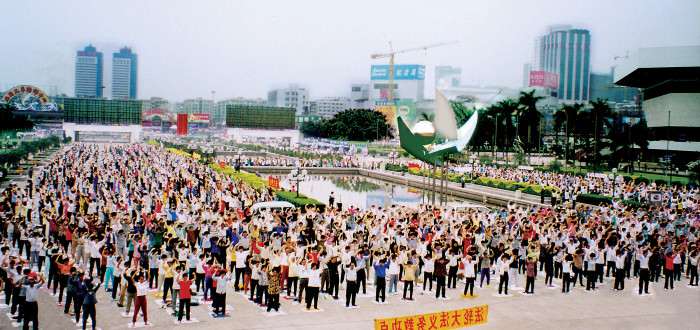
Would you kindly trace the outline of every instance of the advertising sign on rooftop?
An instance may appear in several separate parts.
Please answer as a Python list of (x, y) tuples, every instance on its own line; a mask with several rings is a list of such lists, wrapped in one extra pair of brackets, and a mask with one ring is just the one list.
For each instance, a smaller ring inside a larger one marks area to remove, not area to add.
[(531, 71), (530, 74), (529, 86), (538, 86), (547, 87), (555, 89), (559, 88), (558, 87), (559, 76), (556, 74), (544, 71)]
[[(394, 80), (425, 80), (425, 66), (421, 65), (394, 65)], [(389, 80), (389, 65), (371, 65), (371, 80)]]
[(188, 121), (191, 122), (195, 123), (200, 122), (209, 122), (210, 120), (210, 114), (204, 113), (190, 113), (192, 114), (188, 114)]

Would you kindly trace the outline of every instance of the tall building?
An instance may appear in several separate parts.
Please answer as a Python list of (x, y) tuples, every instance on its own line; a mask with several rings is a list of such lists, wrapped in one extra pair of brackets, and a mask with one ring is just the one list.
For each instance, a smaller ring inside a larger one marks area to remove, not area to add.
[(529, 63), (525, 63), (523, 67), (523, 87), (529, 87), (530, 85), (530, 72), (534, 70), (532, 70), (532, 65)]
[(203, 113), (213, 115), (213, 101), (209, 99), (197, 98), (195, 99), (187, 99), (182, 102), (175, 103), (175, 112), (179, 114)]
[[(411, 100), (414, 102), (418, 102), (424, 99), (425, 66), (421, 65), (394, 65), (393, 96), (393, 100)], [(389, 65), (372, 65), (371, 68), (370, 92), (369, 96), (371, 101), (380, 101), (384, 102), (388, 99), (389, 79)]]
[(131, 48), (124, 47), (117, 53), (113, 53), (112, 82), (112, 99), (137, 99), (137, 73), (138, 69), (137, 62), (137, 55), (132, 52)]
[(171, 106), (169, 101), (159, 97), (151, 97), (150, 99), (142, 100), (143, 112), (146, 113), (147, 111), (155, 109), (162, 110), (165, 112), (170, 112), (170, 110)]
[(535, 56), (540, 58), (537, 66), (539, 70), (557, 74), (559, 78), (558, 91), (557, 95), (560, 101), (569, 102), (589, 101), (590, 53), (590, 42), (591, 38), (588, 30), (580, 29), (574, 29), (569, 25), (549, 26), (548, 33), (538, 39), (539, 49)]
[(83, 51), (78, 51), (76, 56), (75, 79), (75, 96), (81, 98), (103, 98), (103, 56), (101, 52), (97, 52), (95, 47), (90, 44), (89, 46), (85, 47)]
[(597, 73), (591, 73), (590, 78), (590, 90), (589, 92), (590, 100), (593, 101), (599, 98), (603, 100), (608, 100), (609, 102), (620, 103), (634, 103), (637, 99), (639, 92), (637, 88), (633, 88), (615, 85), (613, 81), (614, 71), (609, 74)]
[(295, 108), (297, 116), (309, 114), (309, 92), (305, 88), (301, 88), (298, 84), (290, 84), (289, 88), (276, 89), (268, 92), (268, 106), (273, 107), (278, 107)]
[(370, 104), (369, 99), (369, 84), (351, 84), (350, 104), (349, 107), (356, 109), (369, 109), (373, 108), (373, 104)]
[(632, 54), (615, 69), (614, 78), (616, 85), (642, 89), (643, 93), (642, 107), (647, 124), (651, 132), (646, 157), (663, 157), (677, 166), (698, 160), (700, 152), (700, 46), (643, 48)]
[(310, 107), (309, 113), (312, 115), (319, 116), (325, 119), (330, 119), (334, 117), (337, 113), (341, 112), (350, 108), (351, 103), (350, 99), (342, 97), (331, 97), (324, 99), (310, 102)]
[(462, 71), (461, 68), (455, 68), (451, 66), (435, 66), (435, 85), (437, 89), (448, 89), (461, 86), (461, 75)]

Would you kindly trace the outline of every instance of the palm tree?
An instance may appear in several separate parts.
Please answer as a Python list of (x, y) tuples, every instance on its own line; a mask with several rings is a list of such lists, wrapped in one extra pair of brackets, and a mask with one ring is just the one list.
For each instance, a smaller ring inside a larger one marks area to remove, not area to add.
[(578, 114), (583, 107), (583, 103), (575, 103), (573, 104), (567, 104), (563, 105), (561, 109), (555, 114), (555, 128), (557, 131), (564, 127), (565, 127), (566, 144), (565, 155), (566, 164), (568, 164), (569, 148), (569, 143), (570, 133), (574, 132), (576, 126)]
[(601, 134), (607, 125), (608, 131), (612, 128), (610, 122), (602, 119), (607, 118), (613, 118), (616, 116), (606, 101), (598, 98), (596, 100), (591, 102), (592, 108), (589, 112), (588, 116), (590, 121), (586, 122), (592, 122), (594, 126), (591, 132), (587, 132), (593, 134), (594, 150), (594, 164), (598, 166), (599, 162), (600, 146)]
[[(491, 107), (492, 115), (499, 118), (498, 126), (502, 128), (497, 130), (505, 132), (503, 135), (504, 157), (509, 145), (513, 144), (515, 133), (515, 129), (513, 123), (512, 116), (517, 114), (518, 107), (518, 103), (512, 99), (508, 98), (499, 102)], [(501, 127), (502, 120), (505, 120), (505, 127)]]
[(539, 126), (542, 115), (540, 113), (537, 109), (536, 103), (545, 98), (542, 96), (535, 96), (535, 91), (534, 89), (529, 92), (525, 92), (521, 91), (518, 101), (520, 110), (519, 113), (520, 117), (519, 122), (524, 124), (527, 129), (527, 149), (529, 154), (532, 148), (532, 141), (538, 141), (539, 137)]

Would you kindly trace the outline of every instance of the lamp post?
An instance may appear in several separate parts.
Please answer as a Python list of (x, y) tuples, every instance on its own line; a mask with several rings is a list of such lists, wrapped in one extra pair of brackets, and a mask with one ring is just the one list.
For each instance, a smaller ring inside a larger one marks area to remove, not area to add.
[(239, 149), (238, 148), (237, 153), (238, 157), (237, 164), (238, 169), (236, 170), (240, 170), (240, 168), (242, 165), (241, 161), (242, 155), (242, 151)]
[(296, 169), (292, 169), (292, 170), (288, 176), (289, 180), (292, 181), (296, 181), (296, 196), (298, 199), (299, 195), (299, 182), (304, 180), (307, 178), (308, 172), (306, 169), (301, 170), (300, 172), (298, 168), (294, 168)]

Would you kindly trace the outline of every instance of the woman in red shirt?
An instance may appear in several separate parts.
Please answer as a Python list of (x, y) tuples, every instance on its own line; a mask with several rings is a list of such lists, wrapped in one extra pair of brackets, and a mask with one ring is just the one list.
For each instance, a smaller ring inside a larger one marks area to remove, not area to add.
[(190, 321), (191, 294), (190, 287), (193, 280), (193, 274), (189, 273), (183, 273), (178, 276), (178, 284), (180, 285), (179, 298), (180, 300), (178, 318), (178, 323), (182, 322), (183, 311), (186, 311), (186, 320)]

